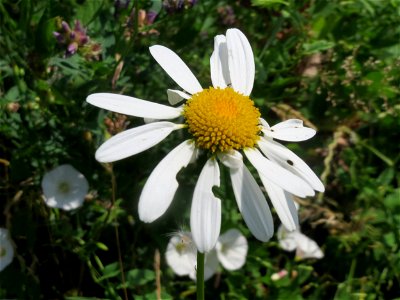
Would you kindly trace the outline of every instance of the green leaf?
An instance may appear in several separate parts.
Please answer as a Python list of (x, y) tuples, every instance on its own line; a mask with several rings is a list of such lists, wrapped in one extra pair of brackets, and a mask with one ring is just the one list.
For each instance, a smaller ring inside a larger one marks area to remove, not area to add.
[(4, 99), (8, 100), (5, 102), (14, 102), (18, 101), (20, 94), (18, 87), (19, 86), (14, 86), (10, 88), (5, 95), (4, 98)]
[(388, 185), (393, 179), (395, 175), (395, 171), (394, 168), (387, 168), (381, 173), (377, 179), (377, 182), (381, 185)]
[(103, 271), (102, 269), (103, 275), (97, 280), (101, 281), (105, 279), (115, 277), (119, 275), (120, 273), (119, 265), (118, 262), (114, 262), (104, 267)]
[(335, 300), (350, 300), (354, 298), (350, 295), (347, 284), (345, 283), (340, 283), (338, 286), (334, 299)]
[(70, 297), (65, 297), (65, 300), (108, 300), (107, 298), (103, 298), (91, 297), (85, 297), (74, 296)]
[[(145, 294), (146, 295), (136, 295), (135, 294), (134, 299), (139, 300), (148, 300), (157, 299), (157, 295), (156, 292), (153, 291), (153, 292)], [(172, 296), (167, 293), (163, 292), (161, 292), (161, 299), (165, 300), (169, 300), (174, 299)]]
[(389, 208), (391, 209), (400, 208), (400, 188), (399, 188), (395, 190), (394, 193), (388, 195), (384, 200), (385, 205)]
[(280, 0), (252, 0), (252, 4), (255, 6), (260, 6), (267, 7), (272, 6), (277, 4), (281, 4), (284, 5), (289, 6), (289, 5), (288, 1)]
[(298, 268), (298, 274), (297, 281), (301, 284), (303, 283), (308, 279), (311, 274), (313, 270), (314, 269), (310, 266), (304, 265), (299, 265)]
[(155, 272), (151, 270), (145, 269), (132, 269), (134, 270), (130, 270), (127, 274), (127, 278), (126, 283), (128, 288), (132, 288), (136, 287), (140, 285), (143, 285), (155, 279)]
[(100, 0), (95, 0), (97, 1), (90, 0), (92, 1), (86, 1), (81, 5), (77, 6), (77, 8), (76, 19), (80, 21), (85, 25), (88, 25), (96, 15), (102, 7), (104, 3), (104, 1)]
[(324, 40), (319, 40), (311, 43), (305, 43), (303, 44), (304, 54), (308, 55), (311, 54), (319, 52), (333, 48), (335, 45), (335, 43), (333, 42), (328, 41)]
[(39, 50), (41, 54), (50, 54), (56, 44), (56, 40), (53, 34), (53, 32), (57, 31), (56, 24), (56, 22), (57, 18), (53, 18), (47, 19), (47, 13), (44, 13), (41, 19), (36, 32), (36, 37), (35, 41), (36, 49), (38, 49)]

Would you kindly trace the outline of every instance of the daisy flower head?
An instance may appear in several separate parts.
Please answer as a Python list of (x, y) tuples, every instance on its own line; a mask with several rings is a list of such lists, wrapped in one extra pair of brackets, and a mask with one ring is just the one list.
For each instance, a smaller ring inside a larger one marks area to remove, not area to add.
[(66, 165), (61, 165), (46, 173), (43, 177), (42, 182), (42, 186), (44, 197), (43, 197), (46, 204), (50, 207), (59, 208), (68, 211), (82, 206), (85, 197), (88, 192), (88, 183), (85, 177), (71, 165), (65, 164)]
[(8, 230), (4, 228), (0, 228), (0, 272), (4, 270), (12, 261), (14, 256), (14, 250), (10, 239), (9, 232)]
[[(162, 216), (169, 206), (178, 187), (176, 176), (178, 172), (196, 158), (199, 152), (205, 152), (209, 157), (200, 174), (193, 195), (190, 220), (192, 236), (197, 249), (202, 253), (210, 251), (215, 245), (219, 236), (221, 221), (221, 200), (213, 194), (212, 187), (220, 185), (220, 164), (228, 167), (236, 202), (245, 222), (255, 237), (262, 241), (268, 241), (273, 233), (273, 221), (269, 206), (264, 195), (256, 181), (243, 162), (243, 153), (256, 169), (275, 209), (283, 224), (291, 231), (298, 227), (297, 213), (292, 195), (303, 197), (315, 195), (314, 190), (324, 191), (323, 184), (303, 160), (275, 140), (300, 141), (308, 139), (315, 135), (315, 130), (303, 126), (302, 120), (288, 120), (271, 127), (265, 121), (249, 96), (253, 87), (255, 72), (255, 67), (252, 49), (245, 35), (239, 29), (228, 29), (225, 35), (217, 35), (214, 40), (214, 50), (210, 58), (211, 80), (212, 86), (204, 89), (189, 68), (174, 51), (160, 45), (150, 46), (150, 52), (153, 57), (182, 90), (168, 89), (167, 94), (171, 106), (155, 103), (136, 98), (108, 93), (89, 94), (87, 100), (90, 104), (119, 113), (150, 119), (160, 120), (119, 133), (102, 144), (96, 153), (96, 159), (104, 163), (113, 162), (144, 151), (160, 142), (175, 130), (187, 130), (191, 138), (184, 141), (171, 151), (156, 167), (145, 184), (139, 200), (139, 218), (145, 222), (151, 222)], [(183, 116), (175, 123), (168, 121)], [(173, 106), (185, 100), (184, 104), (177, 107)]]
[[(230, 229), (219, 237), (215, 248), (205, 254), (205, 268), (204, 279), (206, 280), (212, 277), (211, 276), (217, 272), (220, 262), (224, 268), (231, 271), (240, 269), (245, 264), (248, 248), (247, 240), (238, 229)], [(178, 232), (172, 236), (168, 244), (166, 252), (166, 257), (167, 263), (176, 275), (180, 276), (188, 276), (195, 281), (196, 279), (197, 250), (192, 238), (192, 234), (189, 232)]]

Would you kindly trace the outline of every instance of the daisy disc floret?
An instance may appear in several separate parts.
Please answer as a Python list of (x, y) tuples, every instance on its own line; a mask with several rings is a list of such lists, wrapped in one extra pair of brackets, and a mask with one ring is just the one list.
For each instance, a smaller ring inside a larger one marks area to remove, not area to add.
[(240, 150), (246, 147), (253, 147), (260, 138), (261, 128), (259, 124), (260, 113), (250, 98), (239, 93), (230, 88), (223, 89), (211, 87), (195, 94), (186, 102), (183, 113), (190, 132), (194, 137), (197, 147), (213, 152), (223, 152), (231, 150)]
[[(215, 196), (212, 190), (214, 186), (220, 186), (220, 163), (228, 168), (233, 190), (238, 207), (248, 227), (255, 237), (261, 241), (267, 241), (271, 238), (274, 228), (270, 208), (260, 187), (244, 163), (243, 156), (254, 166), (281, 221), (288, 230), (295, 230), (298, 226), (298, 218), (293, 196), (304, 197), (316, 195), (314, 191), (324, 191), (323, 184), (307, 164), (291, 151), (275, 140), (295, 142), (307, 140), (315, 135), (315, 130), (303, 126), (302, 120), (292, 119), (270, 126), (261, 116), (250, 97), (254, 81), (255, 67), (252, 49), (245, 35), (239, 29), (228, 29), (225, 35), (217, 35), (214, 39), (214, 50), (210, 58), (211, 87), (203, 88), (189, 68), (174, 51), (160, 45), (150, 46), (150, 53), (159, 64), (181, 89), (167, 89), (169, 106), (131, 97), (107, 93), (90, 94), (86, 100), (91, 104), (110, 111), (157, 121), (124, 131), (108, 139), (96, 152), (96, 159), (103, 163), (113, 162), (144, 151), (157, 144), (176, 130), (187, 130), (191, 137), (178, 145), (163, 158), (150, 175), (144, 187), (139, 200), (139, 218), (145, 222), (152, 222), (164, 214), (170, 205), (179, 185), (176, 178), (178, 172), (196, 159), (199, 154), (206, 152), (209, 157), (198, 178), (193, 195), (190, 219), (192, 237), (198, 251), (203, 253), (211, 251), (216, 245), (220, 231), (222, 200)], [(183, 105), (176, 105), (186, 100)]]

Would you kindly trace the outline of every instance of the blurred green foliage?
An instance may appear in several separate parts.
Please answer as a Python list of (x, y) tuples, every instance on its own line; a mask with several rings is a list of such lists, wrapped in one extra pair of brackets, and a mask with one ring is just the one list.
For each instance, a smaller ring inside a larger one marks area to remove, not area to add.
[[(248, 261), (242, 270), (233, 272), (224, 271), (206, 283), (206, 299), (400, 299), (400, 175), (399, 171), (400, 111), (400, 0), (279, 0), (199, 1), (193, 6), (189, 0), (179, 10), (176, 1), (148, 1), (72, 0), (62, 1), (2, 0), (0, 4), (0, 116), (1, 226), (9, 228), (17, 251), (13, 263), (0, 274), (0, 298), (35, 299), (124, 299), (123, 287), (132, 299), (156, 299), (155, 253), (161, 252), (161, 299), (195, 298), (195, 284), (187, 278), (177, 278), (166, 265), (163, 254), (170, 234), (188, 223), (190, 196), (202, 163), (192, 165), (179, 174), (180, 187), (172, 206), (162, 218), (152, 224), (144, 224), (137, 219), (137, 201), (143, 184), (156, 164), (175, 144), (170, 139), (146, 152), (109, 166), (96, 163), (94, 151), (105, 139), (128, 126), (140, 124), (142, 120), (109, 113), (88, 105), (84, 100), (89, 93), (108, 91), (166, 103), (166, 88), (174, 88), (174, 83), (149, 55), (148, 46), (162, 44), (176, 51), (189, 66), (204, 87), (210, 84), (209, 63), (214, 37), (232, 27), (240, 28), (247, 36), (253, 48), (256, 64), (256, 79), (252, 97), (270, 124), (292, 117), (300, 118), (318, 130), (316, 138), (300, 145), (289, 145), (322, 177), (327, 191), (313, 199), (300, 200), (302, 231), (314, 238), (326, 254), (321, 261), (294, 261), (294, 253), (284, 253), (275, 240), (263, 244), (252, 237), (239, 215), (230, 187), (222, 179), (223, 228), (237, 227), (249, 237)], [(42, 199), (40, 181), (46, 171), (62, 163), (70, 163), (86, 176), (90, 184), (90, 192), (83, 207), (75, 211), (65, 212), (46, 207)], [(52, 33), (61, 30), (61, 21), (67, 22), (72, 28), (75, 20), (79, 20), (87, 30), (91, 43), (78, 48), (74, 55), (66, 55), (67, 45), (58, 42)], [(276, 282), (270, 276), (282, 269), (288, 270), (289, 275)], [(143, 18), (145, 12), (158, 13), (153, 23)], [(124, 268), (125, 285), (122, 280), (118, 257), (120, 252)], [(120, 243), (115, 242), (117, 229)]]

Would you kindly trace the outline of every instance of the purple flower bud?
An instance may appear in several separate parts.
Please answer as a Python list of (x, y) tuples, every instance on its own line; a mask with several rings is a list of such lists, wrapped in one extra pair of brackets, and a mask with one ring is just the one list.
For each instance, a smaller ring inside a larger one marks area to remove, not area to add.
[(78, 41), (80, 45), (83, 45), (89, 42), (89, 37), (87, 35), (84, 35), (80, 36), (80, 37), (79, 41)]
[(67, 53), (70, 55), (74, 54), (74, 52), (75, 54), (78, 48), (78, 44), (76, 42), (72, 42), (74, 43), (69, 44), (67, 49)]
[(53, 32), (53, 35), (56, 39), (58, 43), (62, 43), (64, 42), (64, 38), (62, 34), (58, 32)]
[(63, 29), (63, 30), (68, 33), (71, 32), (71, 29), (69, 25), (64, 21), (63, 20), (61, 24)]
[(86, 30), (82, 27), (81, 22), (78, 20), (75, 21), (75, 26), (74, 31), (77, 32), (81, 33), (82, 34), (86, 34)]
[(157, 13), (157, 12), (150, 10), (149, 12), (148, 10), (146, 17), (147, 21), (147, 25), (148, 23), (149, 25), (154, 23), (154, 21), (158, 14)]

